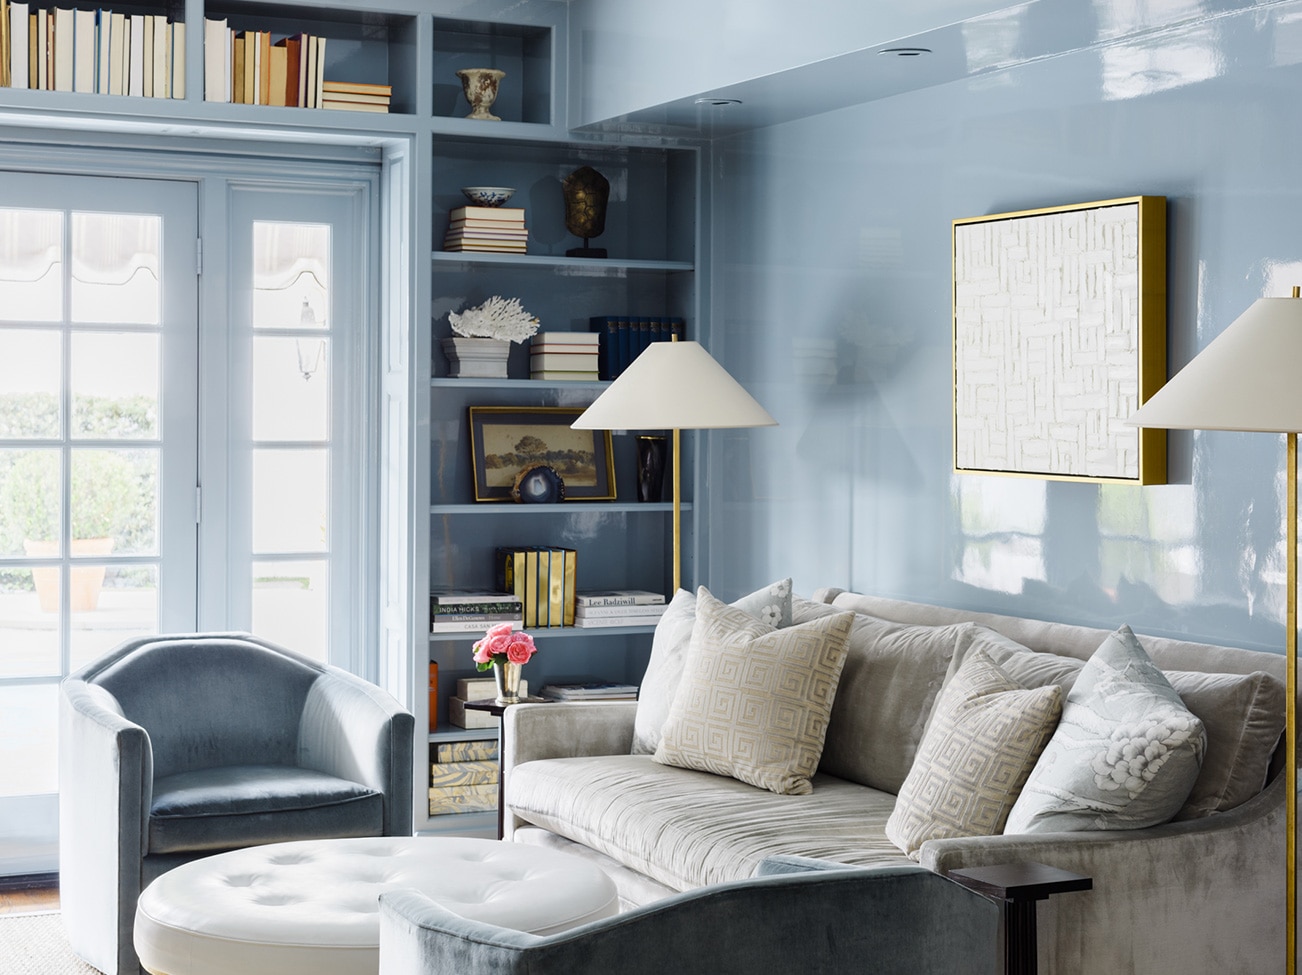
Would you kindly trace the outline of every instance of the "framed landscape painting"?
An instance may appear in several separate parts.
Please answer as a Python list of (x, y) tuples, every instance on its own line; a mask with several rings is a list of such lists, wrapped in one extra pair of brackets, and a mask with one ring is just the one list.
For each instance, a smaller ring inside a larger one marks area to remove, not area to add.
[(570, 426), (584, 410), (580, 408), (550, 407), (487, 407), (469, 407), (469, 417), (476, 501), (512, 500), (516, 478), (522, 471), (541, 465), (552, 468), (564, 482), (564, 499), (569, 500), (614, 500), (616, 496), (611, 433), (607, 431), (573, 430)]
[(954, 469), (958, 472), (1016, 475), (1049, 479), (1148, 484), (1166, 483), (1166, 431), (1127, 426), (1125, 420), (1166, 381), (1165, 197), (1138, 196), (1097, 202), (953, 220)]

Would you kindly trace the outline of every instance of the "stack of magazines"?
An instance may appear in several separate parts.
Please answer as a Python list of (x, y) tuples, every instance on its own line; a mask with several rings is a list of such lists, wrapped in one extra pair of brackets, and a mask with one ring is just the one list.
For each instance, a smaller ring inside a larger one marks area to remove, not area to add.
[(638, 686), (606, 681), (591, 681), (587, 682), (547, 684), (541, 690), (540, 695), (545, 699), (557, 701), (609, 700), (635, 700), (638, 692)]
[(493, 626), (503, 622), (510, 622), (517, 628), (522, 625), (523, 609), (520, 598), (514, 594), (496, 591), (460, 589), (443, 589), (431, 591), (431, 614), (430, 633), (468, 631), (482, 632)]

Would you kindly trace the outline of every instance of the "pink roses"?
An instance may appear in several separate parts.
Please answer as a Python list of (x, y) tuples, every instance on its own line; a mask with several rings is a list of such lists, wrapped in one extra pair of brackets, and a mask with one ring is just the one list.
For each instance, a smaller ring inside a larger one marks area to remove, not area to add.
[(527, 663), (536, 650), (533, 638), (523, 631), (513, 631), (511, 622), (503, 622), (489, 629), (483, 638), (473, 645), (473, 659), (479, 671), (485, 671), (491, 668), (494, 663), (507, 663), (522, 664)]

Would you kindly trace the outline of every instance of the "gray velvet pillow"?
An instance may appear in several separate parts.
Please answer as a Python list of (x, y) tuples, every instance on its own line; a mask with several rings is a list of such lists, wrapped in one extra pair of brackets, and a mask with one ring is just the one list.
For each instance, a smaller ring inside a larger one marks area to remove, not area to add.
[[(823, 750), (820, 771), (896, 795), (912, 768), (927, 722), (952, 657), (974, 624), (916, 625), (888, 621), (856, 612), (848, 651)], [(830, 605), (793, 597), (793, 619), (797, 623), (845, 612)]]
[[(697, 596), (684, 590), (678, 590), (656, 625), (650, 661), (640, 686), (631, 754), (654, 754), (660, 742), (663, 726), (668, 717), (683, 672), (684, 662), (696, 617)], [(792, 624), (792, 580), (788, 578), (766, 586), (735, 601), (731, 605), (772, 626), (781, 628)]]
[(1203, 724), (1184, 704), (1168, 680), (1152, 662), (1129, 627), (1124, 626), (1107, 637), (1082, 670), (1066, 700), (1061, 720), (1009, 815), (1004, 833), (1015, 834), (1066, 831), (1136, 829), (1171, 820), (1185, 803), (1198, 777), (1207, 745)]

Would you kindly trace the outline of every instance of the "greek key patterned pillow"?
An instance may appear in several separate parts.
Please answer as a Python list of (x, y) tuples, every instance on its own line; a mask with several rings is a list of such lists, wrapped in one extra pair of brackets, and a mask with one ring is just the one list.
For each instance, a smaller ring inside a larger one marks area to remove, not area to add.
[(1062, 692), (1055, 684), (1027, 690), (1007, 676), (982, 649), (974, 649), (946, 685), (938, 699), (912, 768), (903, 784), (885, 830), (887, 837), (915, 861), (925, 840), (948, 837), (995, 835), (1001, 833), (1011, 808), (1057, 724), (1062, 711)]
[(782, 795), (803, 795), (812, 792), (811, 780), (821, 756), (829, 717), (846, 656), (853, 613), (846, 612), (778, 630), (770, 624), (718, 601), (703, 586), (697, 593), (696, 617), (683, 674), (653, 758), (660, 763), (728, 776)]
[(1006, 834), (1085, 830), (1138, 829), (1168, 821), (1181, 809), (1198, 777), (1206, 747), (1204, 724), (1188, 709), (1163, 673), (1154, 665), (1129, 627), (1124, 626), (1108, 636), (1087, 662), (1067, 697), (1060, 724), (1040, 758), (1008, 818)]

